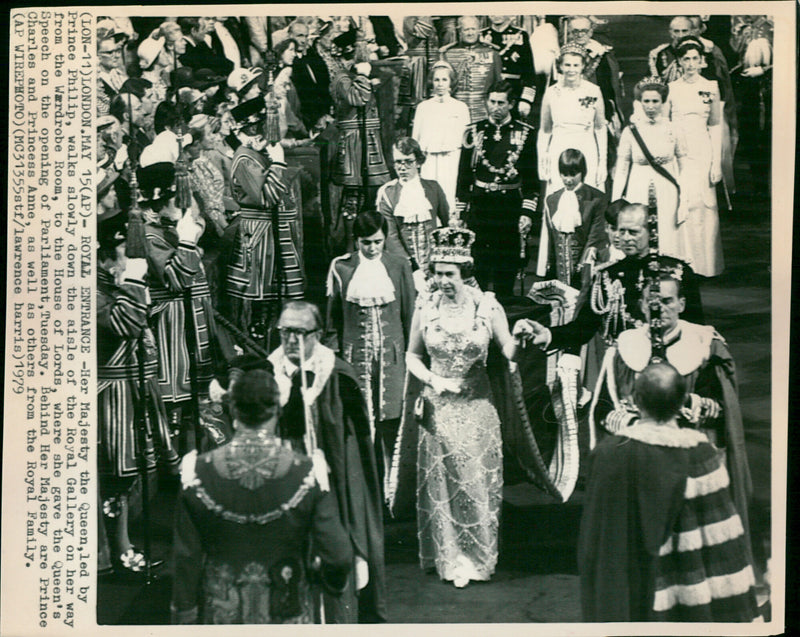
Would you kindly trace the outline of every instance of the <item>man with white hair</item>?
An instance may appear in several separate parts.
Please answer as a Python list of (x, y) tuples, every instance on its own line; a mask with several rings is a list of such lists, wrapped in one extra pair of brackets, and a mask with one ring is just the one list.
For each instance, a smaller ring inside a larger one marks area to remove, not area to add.
[(453, 66), (457, 77), (457, 87), (453, 97), (467, 104), (470, 110), (471, 124), (488, 118), (486, 107), (486, 95), (489, 87), (502, 79), (502, 63), (497, 46), (480, 42), (480, 22), (476, 16), (461, 16), (458, 20), (460, 37), (459, 42), (440, 48), (445, 60)]

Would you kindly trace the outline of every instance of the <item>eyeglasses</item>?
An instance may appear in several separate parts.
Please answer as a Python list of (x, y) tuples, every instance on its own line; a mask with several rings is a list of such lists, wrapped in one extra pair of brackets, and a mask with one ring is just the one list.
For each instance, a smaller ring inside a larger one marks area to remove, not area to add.
[(571, 28), (570, 33), (574, 35), (585, 35), (590, 33), (590, 29), (572, 29)]
[(102, 51), (98, 52), (100, 56), (101, 55), (108, 55), (112, 56), (115, 55), (120, 54), (122, 50), (121, 47), (120, 47), (107, 51)]
[(394, 164), (398, 166), (412, 166), (416, 164), (416, 159), (396, 159), (398, 160), (394, 160)]
[(318, 332), (319, 330), (318, 328), (314, 328), (308, 329), (292, 327), (281, 327), (277, 327), (277, 328), (281, 337), (288, 338), (292, 336), (305, 338)]

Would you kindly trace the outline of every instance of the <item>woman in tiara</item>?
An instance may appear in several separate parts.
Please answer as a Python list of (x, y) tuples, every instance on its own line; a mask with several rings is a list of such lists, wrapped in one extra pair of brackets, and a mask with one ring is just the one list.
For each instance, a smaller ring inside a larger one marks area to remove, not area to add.
[(411, 328), (406, 364), (410, 373), (424, 384), (423, 394), (424, 406), (419, 434), (417, 466), (417, 516), (420, 564), (423, 569), (435, 568), (440, 578), (463, 588), (471, 581), (487, 581), (494, 572), (498, 556), (499, 513), (502, 500), (502, 452), (500, 420), (492, 400), (486, 361), (490, 342), (494, 341), (509, 360), (515, 358), (520, 340), (530, 337), (530, 325), (524, 321), (518, 321), (511, 336), (506, 314), (491, 292), (483, 292), (465, 284), (473, 264), (470, 247), (474, 240), (474, 233), (467, 229), (449, 226), (434, 231), (434, 247), (431, 255), (432, 269), (438, 290), (418, 300)]
[(571, 148), (581, 151), (586, 160), (587, 172), (583, 182), (604, 192), (607, 173), (607, 137), (604, 102), (600, 88), (582, 77), (586, 61), (586, 50), (580, 45), (569, 43), (562, 47), (556, 63), (561, 76), (557, 83), (548, 88), (543, 98), (541, 114), (541, 125), (538, 138), (539, 177), (548, 182), (547, 194), (564, 187), (558, 169), (558, 160), (564, 150)]
[(450, 211), (455, 209), (455, 194), (461, 147), (465, 130), (470, 121), (469, 107), (464, 103), (451, 96), (455, 86), (456, 75), (452, 66), (443, 60), (433, 64), (430, 76), (430, 82), (432, 89), (432, 97), (420, 103), (417, 107), (413, 125), (412, 136), (419, 144), (426, 157), (420, 169), (421, 178), (437, 181), (444, 191)]
[(682, 76), (669, 84), (668, 110), (679, 142), (686, 150), (680, 166), (679, 179), (681, 194), (678, 216), (679, 227), (678, 234), (679, 249), (677, 255), (690, 263), (697, 274), (709, 277), (720, 275), (724, 268), (715, 185), (721, 180), (722, 134), (720, 96), (717, 82), (700, 76), (704, 50), (702, 42), (690, 36), (680, 41), (677, 48), (679, 63), (683, 72)]
[(635, 85), (634, 94), (636, 102), (630, 124), (621, 135), (613, 183), (612, 202), (622, 198), (632, 203), (648, 204), (650, 183), (654, 184), (658, 210), (659, 251), (663, 254), (678, 255), (678, 221), (677, 216), (679, 193), (677, 178), (680, 156), (677, 139), (671, 123), (661, 115), (669, 93), (668, 86), (657, 77), (647, 77)]

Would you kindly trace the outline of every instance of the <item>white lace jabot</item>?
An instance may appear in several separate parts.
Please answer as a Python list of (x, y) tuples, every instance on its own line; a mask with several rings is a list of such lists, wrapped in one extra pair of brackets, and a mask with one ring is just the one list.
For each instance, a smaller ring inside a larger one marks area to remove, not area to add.
[(363, 307), (373, 307), (387, 304), (395, 300), (395, 293), (394, 286), (380, 257), (373, 259), (368, 259), (358, 252), (359, 263), (355, 270), (348, 287), (345, 300)]
[(418, 176), (404, 183), (400, 182), (401, 189), (398, 201), (393, 212), (394, 215), (401, 218), (406, 223), (427, 221), (431, 219), (432, 206), (426, 197), (419, 176)]
[(578, 200), (575, 191), (565, 190), (561, 197), (560, 197), (556, 211), (552, 218), (553, 225), (558, 231), (566, 233), (574, 233), (576, 227), (581, 225), (582, 221)]

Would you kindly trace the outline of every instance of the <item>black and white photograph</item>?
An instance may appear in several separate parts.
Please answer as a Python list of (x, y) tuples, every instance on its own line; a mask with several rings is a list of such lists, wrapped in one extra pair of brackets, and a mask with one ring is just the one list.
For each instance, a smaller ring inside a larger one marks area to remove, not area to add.
[[(510, 15), (473, 15), (490, 5), (435, 5), (451, 15), (405, 15), (435, 8), (424, 5), (93, 7), (81, 31), (93, 64), (86, 102), (94, 145), (87, 152), (91, 245), (77, 247), (93, 324), (88, 417), (88, 473), (65, 487), (65, 532), (81, 533), (80, 568), (90, 586), (88, 625), (101, 633), (189, 624), (393, 624), (398, 635), (450, 625), (526, 625), (545, 634), (565, 623), (579, 634), (772, 634), (783, 629), (786, 430), (789, 265), (794, 137), (773, 149), (780, 113), (794, 131), (794, 59), (778, 61), (779, 44), (794, 51), (794, 20), (776, 18), (777, 3), (734, 4), (602, 4), (618, 13), (596, 14), (591, 3), (495, 5)], [(42, 623), (67, 615), (53, 595), (70, 575), (71, 544), (62, 552), (58, 478), (29, 478), (34, 505), (21, 564), (48, 575), (49, 597), (34, 589)], [(40, 423), (61, 411), (58, 392), (27, 395), (27, 419), (40, 421), (19, 443), (44, 470), (56, 469), (61, 433)], [(69, 497), (80, 485), (79, 529), (69, 527)], [(52, 125), (43, 92), (38, 127)], [(18, 310), (35, 311), (21, 284)], [(776, 77), (791, 79), (778, 104)], [(39, 28), (39, 55), (47, 51), (46, 27)], [(57, 190), (40, 198), (58, 209)], [(41, 258), (49, 258), (44, 221)], [(347, 8), (354, 15), (316, 15)]]

